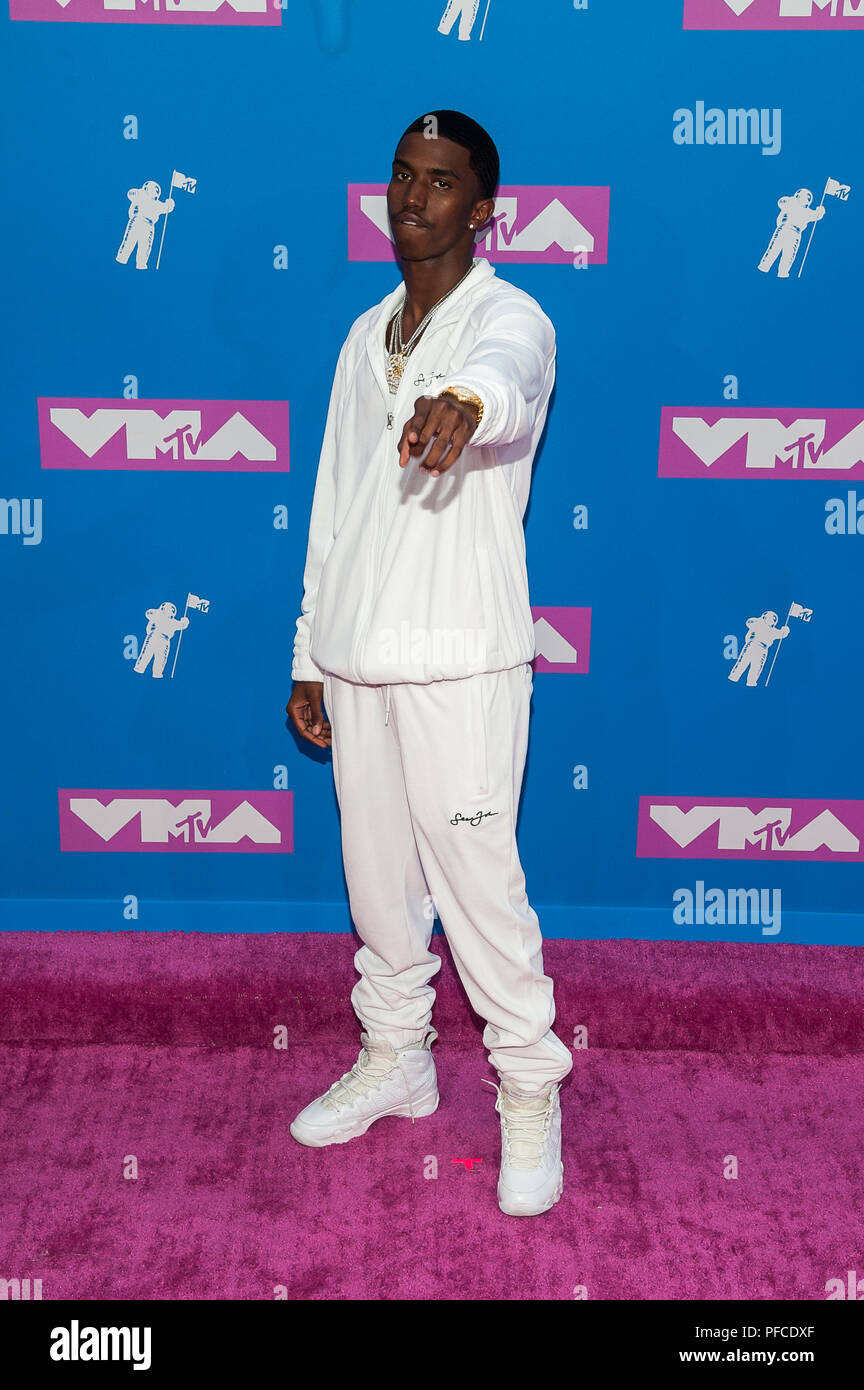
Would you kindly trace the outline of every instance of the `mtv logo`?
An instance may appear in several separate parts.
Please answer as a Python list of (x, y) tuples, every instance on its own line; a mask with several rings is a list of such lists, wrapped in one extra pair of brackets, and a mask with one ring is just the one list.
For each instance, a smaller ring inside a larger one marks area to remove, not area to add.
[(661, 410), (659, 477), (728, 478), (846, 479), (864, 477), (864, 413), (860, 409), (844, 408), (815, 409), (734, 407), (674, 408), (664, 406)]
[(571, 607), (532, 607), (535, 632), (535, 656), (533, 664), (535, 672), (587, 674), (589, 670), (591, 609)]
[(164, 0), (160, 7), (159, 0), (10, 0), (9, 7), (11, 20), (54, 21), (89, 23), (169, 24), (173, 22), (184, 24), (264, 26), (281, 26), (281, 7), (266, 0)]
[[(505, 186), (499, 189), (492, 218), (475, 236), (475, 253), (493, 262), (572, 264), (577, 253), (585, 265), (607, 263), (610, 188), (606, 187)], [(387, 185), (353, 184), (348, 186), (348, 217), (349, 261), (397, 261), (387, 206)]]
[(286, 791), (175, 791), (99, 789), (59, 789), (60, 851), (275, 853), (293, 852), (293, 794)]
[(233, 471), (264, 472), (289, 471), (289, 413), (286, 401), (139, 399), (119, 402), (113, 398), (37, 398), (42, 468), (181, 471)]
[(862, 29), (864, 25), (864, 0), (684, 0), (683, 26), (685, 30), (743, 30)]
[(735, 798), (640, 796), (639, 801), (636, 856), (649, 858), (764, 859), (847, 862), (864, 860), (864, 801), (803, 799)]

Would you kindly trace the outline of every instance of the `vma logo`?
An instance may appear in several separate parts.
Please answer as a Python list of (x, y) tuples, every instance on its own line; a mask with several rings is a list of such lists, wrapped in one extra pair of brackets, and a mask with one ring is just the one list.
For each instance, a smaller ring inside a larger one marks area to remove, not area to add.
[(293, 793), (285, 791), (186, 791), (59, 789), (60, 851), (85, 852), (152, 852), (293, 853)]
[[(476, 232), (474, 252), (493, 262), (572, 263), (577, 255), (583, 265), (607, 264), (610, 187), (549, 187), (509, 186), (500, 188), (491, 220)], [(385, 184), (352, 184), (348, 186), (348, 254), (351, 261), (395, 261), (397, 257), (392, 239)]]
[(846, 29), (864, 29), (864, 0), (684, 0), (683, 29), (701, 30)]
[(864, 411), (858, 409), (758, 408), (727, 407), (661, 408), (658, 476), (683, 478), (838, 479), (864, 477)]
[(589, 670), (591, 613), (591, 608), (563, 607), (531, 607), (535, 633), (535, 657), (533, 663), (535, 673), (546, 672), (576, 674), (587, 674)]
[(287, 402), (139, 400), (119, 401), (112, 398), (37, 398), (41, 462), (42, 468), (183, 471), (289, 471), (289, 419)]
[(102, 22), (140, 24), (169, 24), (173, 21), (187, 26), (195, 24), (281, 26), (281, 5), (270, 0), (160, 0), (108, 0), (10, 0), (10, 19), (16, 20), (76, 22), (87, 23)]
[(772, 805), (767, 799), (641, 796), (639, 802), (636, 857), (654, 858), (763, 859), (852, 862), (863, 861), (864, 801), (841, 800), (789, 799)]

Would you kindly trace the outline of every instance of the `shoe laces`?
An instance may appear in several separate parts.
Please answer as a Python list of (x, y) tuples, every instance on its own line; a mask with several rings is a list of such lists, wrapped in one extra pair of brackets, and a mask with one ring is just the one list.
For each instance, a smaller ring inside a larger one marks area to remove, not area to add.
[(393, 1046), (384, 1040), (374, 1040), (364, 1032), (361, 1036), (364, 1043), (357, 1062), (340, 1079), (333, 1083), (321, 1100), (322, 1105), (337, 1112), (373, 1091), (398, 1067), (404, 1081), (412, 1125), (415, 1121), (409, 1081)]
[[(495, 1107), (502, 1118), (502, 1133), (506, 1160), (511, 1167), (522, 1169), (534, 1169), (541, 1161), (546, 1145), (558, 1087), (553, 1084), (542, 1107), (537, 1109), (522, 1109), (520, 1103), (523, 1098), (512, 1098), (494, 1083), (482, 1077), (485, 1083), (493, 1086), (498, 1093)], [(539, 1096), (524, 1098), (530, 1104), (539, 1100)]]

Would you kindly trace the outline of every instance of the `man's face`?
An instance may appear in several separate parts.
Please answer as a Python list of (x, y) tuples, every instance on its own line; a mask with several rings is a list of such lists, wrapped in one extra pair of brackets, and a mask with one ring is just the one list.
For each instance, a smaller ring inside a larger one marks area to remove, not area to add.
[(387, 195), (390, 219), (400, 259), (418, 261), (440, 256), (458, 245), (471, 246), (475, 233), (467, 225), (473, 221), (476, 229), (491, 216), (495, 201), (483, 198), (477, 175), (470, 166), (470, 153), (467, 148), (444, 138), (428, 139), (420, 132), (412, 132), (404, 137), (397, 148)]

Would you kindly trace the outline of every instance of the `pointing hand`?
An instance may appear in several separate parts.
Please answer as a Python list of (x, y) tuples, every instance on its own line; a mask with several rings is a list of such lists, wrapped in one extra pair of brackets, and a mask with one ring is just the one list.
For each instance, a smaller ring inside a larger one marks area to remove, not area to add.
[(400, 467), (405, 467), (411, 459), (422, 456), (428, 444), (434, 440), (420, 467), (428, 474), (435, 477), (448, 470), (456, 461), (477, 427), (477, 412), (471, 405), (460, 403), (448, 397), (421, 396), (415, 402), (415, 414), (404, 426), (398, 447)]

